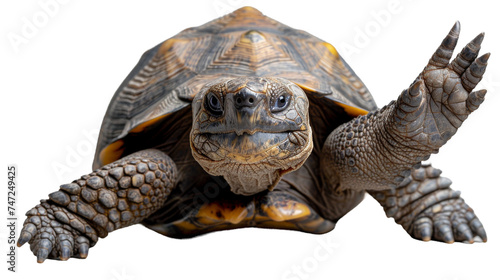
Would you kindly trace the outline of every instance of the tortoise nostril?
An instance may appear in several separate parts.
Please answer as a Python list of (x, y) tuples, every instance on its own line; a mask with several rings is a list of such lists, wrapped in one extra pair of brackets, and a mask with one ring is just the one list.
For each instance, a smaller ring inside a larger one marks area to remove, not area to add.
[(252, 91), (247, 88), (242, 88), (240, 91), (234, 94), (234, 104), (238, 109), (245, 108), (251, 108), (257, 106), (260, 100), (258, 94), (258, 93)]

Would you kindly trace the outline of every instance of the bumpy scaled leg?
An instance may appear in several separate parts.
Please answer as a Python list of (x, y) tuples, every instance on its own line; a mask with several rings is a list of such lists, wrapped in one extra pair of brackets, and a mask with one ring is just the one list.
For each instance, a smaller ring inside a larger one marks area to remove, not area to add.
[(130, 155), (113, 163), (107, 165), (68, 184), (62, 185), (59, 191), (49, 194), (49, 200), (44, 200), (29, 211), (18, 241), (18, 247), (29, 241), (33, 252), (37, 257), (39, 263), (48, 258), (66, 260), (71, 257), (77, 257), (86, 258), (89, 248), (95, 245), (99, 237), (106, 237), (109, 232), (140, 222), (162, 206), (174, 186), (177, 172), (174, 162), (163, 152), (156, 150), (145, 150)]
[(450, 139), (465, 120), (484, 100), (486, 90), (472, 91), (481, 79), (485, 71), (489, 53), (477, 58), (483, 34), (479, 35), (466, 46), (450, 64), (449, 62), (458, 39), (460, 26), (457, 22), (432, 57), (427, 65), (409, 89), (403, 91), (397, 101), (369, 115), (359, 117), (339, 127), (330, 134), (323, 147), (322, 167), (329, 177), (338, 179), (342, 189), (384, 189), (391, 185), (395, 186), (411, 173), (411, 168), (434, 153)]
[(393, 217), (412, 237), (426, 241), (431, 239), (451, 243), (455, 241), (463, 241), (472, 243), (474, 236), (478, 236), (485, 242), (487, 238), (485, 231), (481, 223), (472, 210), (460, 196), (460, 192), (450, 189), (451, 182), (448, 178), (440, 177), (441, 171), (428, 165), (413, 170), (410, 176), (406, 177), (401, 184), (384, 191), (368, 191), (383, 207), (388, 217)]

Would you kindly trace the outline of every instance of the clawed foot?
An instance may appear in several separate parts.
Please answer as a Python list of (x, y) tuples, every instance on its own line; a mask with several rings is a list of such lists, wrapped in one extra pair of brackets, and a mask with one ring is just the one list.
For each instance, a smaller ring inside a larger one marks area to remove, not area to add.
[(67, 260), (72, 257), (86, 258), (90, 247), (94, 245), (97, 239), (96, 234), (93, 229), (80, 219), (65, 209), (52, 204), (46, 201), (42, 201), (41, 204), (31, 209), (27, 214), (28, 217), (25, 222), (18, 241), (19, 247), (28, 242), (29, 242), (31, 250), (37, 258), (38, 263), (42, 263), (48, 258), (54, 259)]
[(432, 240), (450, 243), (456, 241), (473, 243), (476, 236), (486, 243), (487, 237), (482, 224), (473, 211), (460, 196), (460, 192), (451, 189), (452, 180), (441, 176), (441, 171), (429, 165), (423, 165), (420, 167), (412, 170), (411, 174), (404, 179), (402, 183), (397, 186), (386, 190), (368, 192), (383, 206), (387, 216), (392, 217), (414, 238), (426, 241)]
[(426, 241), (432, 240), (441, 241), (448, 243), (452, 243), (455, 241), (474, 243), (474, 237), (478, 236), (483, 242), (487, 242), (487, 236), (482, 224), (476, 216), (471, 208), (460, 198), (443, 201), (427, 209), (417, 216), (408, 231), (412, 237)]
[(477, 58), (484, 35), (480, 34), (464, 47), (454, 60), (449, 63), (458, 40), (461, 25), (457, 22), (439, 47), (433, 55), (428, 64), (409, 89), (405, 90), (398, 99), (393, 117), (394, 126), (400, 136), (414, 140), (420, 144), (433, 150), (438, 149), (450, 139), (465, 120), (484, 100), (486, 90), (472, 91), (480, 81), (485, 71), (490, 54), (487, 53)]

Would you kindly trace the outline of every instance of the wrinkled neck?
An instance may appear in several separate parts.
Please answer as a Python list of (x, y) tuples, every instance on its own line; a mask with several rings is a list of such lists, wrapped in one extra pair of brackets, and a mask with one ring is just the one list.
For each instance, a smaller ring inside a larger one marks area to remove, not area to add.
[(280, 172), (276, 170), (266, 173), (260, 173), (256, 174), (255, 171), (250, 172), (245, 169), (250, 169), (255, 168), (248, 165), (243, 165), (238, 168), (238, 173), (229, 173), (223, 175), (226, 180), (230, 186), (232, 192), (239, 195), (253, 195), (262, 191), (267, 190), (272, 190), (276, 184), (280, 181), (281, 177)]

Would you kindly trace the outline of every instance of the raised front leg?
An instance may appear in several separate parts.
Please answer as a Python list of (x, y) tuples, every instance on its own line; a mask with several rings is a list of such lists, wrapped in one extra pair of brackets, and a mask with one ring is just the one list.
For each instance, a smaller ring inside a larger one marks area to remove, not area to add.
[(426, 241), (433, 240), (451, 243), (455, 241), (464, 241), (472, 243), (474, 236), (479, 236), (483, 241), (487, 240), (486, 233), (481, 223), (472, 210), (460, 196), (460, 192), (450, 189), (451, 182), (448, 178), (440, 177), (441, 171), (428, 165), (414, 170), (399, 186), (382, 191), (368, 191), (383, 207), (387, 216), (392, 217), (414, 238)]
[(141, 222), (151, 214), (162, 206), (175, 184), (177, 170), (174, 162), (163, 152), (156, 150), (145, 150), (130, 155), (113, 163), (107, 165), (68, 184), (62, 185), (58, 191), (49, 194), (49, 199), (45, 200), (27, 212), (27, 216), (18, 241), (18, 247), (29, 241), (33, 252), (37, 257), (38, 262), (42, 262), (48, 258), (66, 260), (72, 257), (86, 258), (90, 247), (95, 245), (99, 237), (104, 238), (111, 231)]
[(402, 92), (397, 101), (369, 115), (359, 117), (337, 128), (328, 138), (323, 148), (323, 167), (331, 178), (338, 178), (341, 188), (362, 189), (384, 189), (391, 185), (395, 186), (411, 173), (411, 168), (434, 153), (450, 139), (465, 120), (484, 100), (486, 90), (472, 91), (481, 79), (485, 71), (489, 53), (477, 58), (483, 34), (479, 35), (464, 48), (450, 64), (449, 62), (458, 39), (460, 26), (457, 22), (432, 57), (427, 65), (410, 87)]

